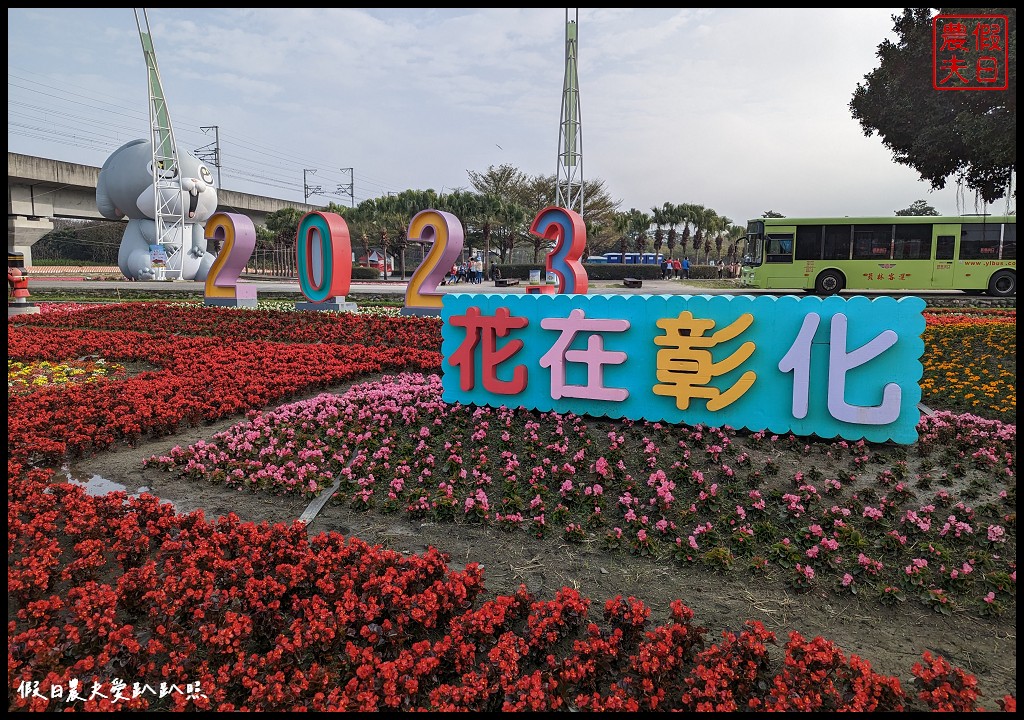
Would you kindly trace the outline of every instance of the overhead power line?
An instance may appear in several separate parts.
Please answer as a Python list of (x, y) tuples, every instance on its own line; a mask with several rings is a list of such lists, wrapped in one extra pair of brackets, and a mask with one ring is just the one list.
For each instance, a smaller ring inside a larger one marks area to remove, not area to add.
[[(78, 148), (86, 152), (71, 161), (101, 166), (113, 151), (126, 142), (149, 135), (145, 97), (90, 96), (80, 92), (80, 87), (59, 87), (48, 77), (42, 82), (33, 79), (38, 74), (29, 69), (8, 65), (8, 136), (38, 141), (54, 147), (54, 152), (39, 154), (58, 160), (67, 160), (67, 154), (59, 148)], [(175, 133), (182, 147), (196, 148), (195, 155), (218, 168), (218, 187), (246, 191), (245, 185), (264, 189), (253, 192), (283, 192), (285, 197), (305, 197), (305, 186), (294, 180), (298, 171), (324, 162), (324, 157), (310, 158), (278, 145), (267, 145), (214, 124), (196, 122), (175, 116)], [(354, 206), (365, 200), (409, 188), (368, 175), (355, 176), (353, 168), (341, 168), (340, 171), (320, 170), (318, 177), (325, 187), (337, 189), (330, 193), (320, 190), (319, 194), (346, 199)], [(218, 128), (211, 148), (209, 128)], [(217, 152), (215, 160), (208, 155)]]

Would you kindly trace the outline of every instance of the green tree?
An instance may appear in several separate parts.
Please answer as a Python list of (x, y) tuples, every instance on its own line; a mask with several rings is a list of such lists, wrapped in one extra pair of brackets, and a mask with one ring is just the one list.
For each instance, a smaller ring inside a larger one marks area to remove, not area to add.
[(613, 227), (618, 239), (620, 259), (623, 263), (625, 260), (625, 256), (628, 250), (630, 223), (630, 217), (628, 213), (622, 212), (618, 212), (614, 214), (613, 223)]
[(683, 231), (680, 238), (680, 252), (684, 257), (688, 257), (687, 245), (692, 241), (694, 242), (694, 253), (696, 253), (697, 247), (694, 235), (698, 226), (698, 221), (705, 209), (702, 205), (691, 203), (684, 203), (675, 206), (680, 222), (683, 226)]
[(865, 82), (858, 84), (849, 105), (853, 118), (859, 122), (866, 137), (877, 133), (885, 146), (892, 150), (894, 161), (912, 168), (935, 189), (943, 189), (949, 178), (975, 192), (984, 203), (991, 203), (1009, 194), (1016, 168), (1016, 8), (980, 9), (940, 9), (939, 14), (1002, 15), (1008, 16), (1008, 89), (1002, 90), (968, 91), (934, 91), (932, 8), (906, 8), (900, 16), (892, 16), (897, 42), (885, 40), (878, 47), (879, 66), (865, 77)]
[(88, 221), (73, 219), (56, 218), (53, 222), (54, 230), (43, 236), (32, 247), (33, 261), (52, 260), (64, 260), (111, 265), (116, 265), (121, 241), (126, 226), (126, 222), (100, 221)]
[(674, 257), (674, 250), (677, 244), (678, 233), (677, 227), (682, 221), (683, 216), (680, 207), (669, 202), (663, 203), (663, 212), (669, 227), (666, 243), (668, 251), (668, 258)]
[(738, 260), (740, 254), (741, 242), (745, 251), (746, 228), (740, 225), (730, 225), (727, 229), (727, 256), (732, 261)]
[(526, 175), (512, 165), (506, 164), (497, 167), (491, 166), (484, 172), (467, 171), (468, 176), (473, 190), (480, 194), (489, 194), (508, 199), (520, 193), (528, 186), (529, 180)]
[(719, 217), (716, 212), (712, 209), (701, 206), (694, 206), (693, 214), (691, 220), (696, 229), (693, 238), (693, 243), (695, 258), (699, 257), (699, 253), (703, 249), (706, 256), (710, 254), (710, 234), (716, 230), (720, 221)]
[(361, 202), (356, 207), (349, 210), (343, 215), (349, 228), (350, 240), (353, 251), (358, 255), (369, 257), (371, 250), (371, 233), (373, 229), (371, 218), (374, 212), (374, 201), (369, 199)]
[(669, 215), (663, 207), (653, 207), (651, 210), (651, 216), (655, 227), (653, 248), (655, 253), (660, 253), (665, 239), (665, 235), (664, 226), (669, 224)]
[(628, 223), (628, 233), (636, 252), (642, 255), (645, 252), (648, 238), (649, 229), (652, 222), (652, 216), (633, 208), (627, 213)]
[(482, 243), (484, 248), (483, 257), (485, 277), (489, 277), (492, 263), (491, 256), (491, 242), (494, 228), (501, 220), (504, 214), (504, 203), (501, 196), (492, 192), (487, 192), (476, 195), (476, 202), (469, 206), (471, 214), (463, 221), (479, 229)]
[[(296, 208), (283, 208), (267, 215), (265, 225), (268, 234), (262, 235), (264, 239), (270, 238), (276, 247), (294, 247), (297, 236), (298, 225), (306, 213)], [(258, 239), (261, 234), (257, 233)]]
[[(620, 202), (613, 199), (605, 187), (603, 180), (598, 179), (583, 182), (584, 206), (582, 216), (587, 229), (587, 254), (598, 254), (612, 250), (618, 238), (615, 234), (613, 219)], [(553, 204), (556, 186), (556, 176), (552, 174), (528, 178), (511, 199), (523, 208), (530, 222), (543, 209)], [(521, 244), (531, 244), (532, 240), (528, 232), (523, 232)]]
[(719, 224), (714, 240), (716, 255), (717, 260), (721, 260), (723, 256), (723, 246), (729, 232), (734, 225), (731, 219), (725, 216), (721, 216)]
[(924, 200), (917, 200), (907, 208), (895, 211), (895, 216), (937, 216), (941, 214)]

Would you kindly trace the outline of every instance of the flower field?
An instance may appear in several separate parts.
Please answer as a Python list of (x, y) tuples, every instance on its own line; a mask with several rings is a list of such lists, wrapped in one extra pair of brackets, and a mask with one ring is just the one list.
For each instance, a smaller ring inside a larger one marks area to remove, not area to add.
[(456, 572), (439, 549), (411, 556), (335, 532), (311, 535), (302, 523), (273, 524), (179, 513), (150, 494), (91, 496), (56, 473), (63, 463), (234, 417), (236, 423), (204, 440), (147, 458), (145, 466), (192, 482), (225, 486), (243, 494), (312, 500), (329, 491), (331, 504), (399, 520), (479, 527), (529, 543), (556, 538), (568, 545), (598, 544), (608, 556), (661, 562), (675, 571), (735, 576), (793, 593), (887, 609), (914, 604), (941, 619), (964, 616), (983, 626), (1016, 617), (1015, 311), (926, 311), (922, 414), (916, 445), (879, 444), (447, 404), (440, 399), (440, 320), (378, 311), (357, 314), (299, 313), (268, 307), (249, 311), (156, 302), (69, 307), (9, 320), (9, 708), (15, 710), (363, 710), (1015, 711), (1015, 685), (984, 696), (972, 673), (927, 650), (900, 681), (821, 636), (780, 638), (755, 619), (716, 636), (695, 621), (700, 608), (677, 599), (659, 624), (643, 598), (617, 596), (598, 606), (572, 587), (542, 598), (526, 589), (489, 597), (483, 567), (473, 562)]

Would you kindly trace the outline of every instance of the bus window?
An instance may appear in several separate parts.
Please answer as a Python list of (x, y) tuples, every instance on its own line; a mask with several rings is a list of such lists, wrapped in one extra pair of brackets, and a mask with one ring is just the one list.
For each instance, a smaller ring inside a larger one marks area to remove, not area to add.
[(831, 225), (825, 227), (823, 253), (823, 259), (828, 260), (849, 260), (851, 249), (851, 234), (852, 228), (848, 225)]
[(895, 233), (893, 259), (918, 259), (929, 260), (931, 256), (931, 242), (932, 232), (931, 225), (919, 224), (912, 225), (895, 225)]
[(962, 224), (961, 232), (960, 259), (997, 259), (1000, 239), (1001, 226), (997, 224), (982, 224)]
[(955, 236), (951, 235), (941, 235), (937, 237), (936, 254), (936, 260), (952, 260), (954, 256)]
[(1006, 223), (1003, 227), (1003, 235), (1001, 259), (1016, 259), (1016, 223)]
[(767, 255), (766, 261), (769, 263), (792, 263), (793, 234), (771, 234), (766, 237)]
[(892, 225), (855, 225), (854, 230), (853, 259), (891, 259)]
[(816, 260), (822, 258), (822, 234), (823, 226), (819, 225), (810, 225), (804, 226), (802, 225), (797, 228), (796, 237), (795, 260)]

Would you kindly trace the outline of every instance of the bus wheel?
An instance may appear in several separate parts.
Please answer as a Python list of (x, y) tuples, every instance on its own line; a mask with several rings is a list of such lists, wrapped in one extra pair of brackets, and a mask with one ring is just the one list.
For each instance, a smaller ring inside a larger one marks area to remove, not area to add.
[(815, 282), (815, 293), (818, 295), (835, 295), (840, 293), (844, 287), (844, 281), (842, 276), (838, 271), (828, 270), (821, 273), (817, 278)]
[(988, 294), (997, 297), (1008, 297), (1016, 295), (1016, 278), (1014, 272), (1007, 270), (1000, 270), (994, 274), (990, 280), (988, 288)]

